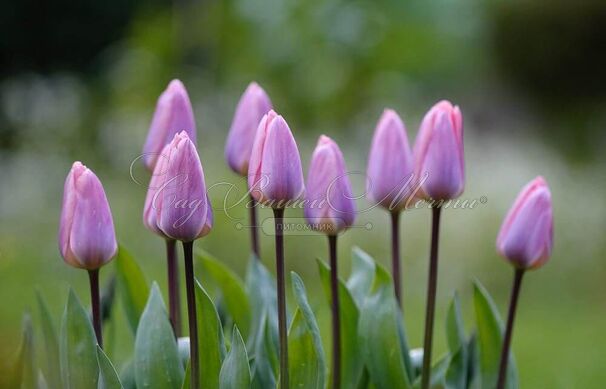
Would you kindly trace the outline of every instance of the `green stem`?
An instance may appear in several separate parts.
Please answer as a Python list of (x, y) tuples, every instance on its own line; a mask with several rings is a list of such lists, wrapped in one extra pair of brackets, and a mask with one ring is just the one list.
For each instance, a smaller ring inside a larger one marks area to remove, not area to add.
[(329, 244), (329, 248), (331, 272), (331, 303), (332, 315), (332, 354), (332, 389), (340, 389), (341, 385), (341, 351), (340, 318), (340, 306), (338, 288), (337, 246), (337, 235), (328, 235)]
[(193, 242), (183, 242), (185, 265), (186, 287), (189, 325), (190, 349), (190, 355), (191, 389), (200, 389), (199, 357), (197, 320), (197, 316), (195, 296), (195, 285), (193, 265)]
[(437, 288), (438, 268), (438, 256), (439, 234), (439, 230), (441, 207), (432, 208), (432, 230), (430, 256), (430, 262), (428, 279), (427, 294), (426, 316), (425, 321), (425, 332), (423, 354), (422, 384), (421, 389), (428, 389), (430, 384), (432, 347), (435, 310), (435, 304)]
[(283, 221), (284, 209), (274, 209), (275, 228), (276, 261), (277, 283), (278, 315), (279, 327), (279, 333), (280, 351), (279, 355), (280, 363), (280, 389), (289, 389), (288, 358), (288, 350), (286, 308), (285, 283), (284, 257), (283, 236)]

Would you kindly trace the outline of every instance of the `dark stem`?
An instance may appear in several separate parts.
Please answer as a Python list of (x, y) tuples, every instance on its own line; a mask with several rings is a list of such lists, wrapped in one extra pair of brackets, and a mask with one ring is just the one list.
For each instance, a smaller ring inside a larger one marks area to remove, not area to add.
[(91, 294), (91, 300), (93, 321), (93, 325), (97, 340), (98, 345), (103, 348), (102, 324), (101, 319), (100, 302), (99, 283), (99, 269), (93, 270), (88, 270), (90, 286)]
[(167, 239), (166, 242), (167, 269), (168, 279), (169, 307), (169, 315), (174, 334), (176, 338), (181, 337), (181, 310), (180, 303), (179, 270), (176, 248), (176, 241), (171, 239)]
[(340, 323), (340, 307), (338, 289), (337, 243), (337, 235), (328, 235), (329, 245), (331, 275), (332, 327), (332, 369), (333, 373), (332, 378), (332, 389), (340, 389), (341, 373), (341, 346)]
[(514, 278), (510, 301), (508, 316), (500, 361), (499, 374), (497, 384), (497, 389), (502, 389), (505, 387), (506, 379), (506, 374), (509, 357), (514, 321), (517, 308), (522, 280), (525, 270), (521, 269), (515, 269)]
[(280, 363), (280, 389), (289, 389), (288, 358), (287, 328), (286, 309), (285, 282), (283, 234), (283, 221), (284, 209), (274, 209), (275, 227), (276, 264), (277, 280), (278, 315), (279, 325), (279, 331), (280, 351), (279, 355)]
[(257, 202), (250, 194), (251, 205), (250, 210), (250, 222), (251, 238), (251, 242), (252, 250), (255, 255), (256, 259), (260, 259), (260, 252), (258, 236), (258, 229), (259, 227), (257, 223), (257, 215), (256, 206)]
[(430, 382), (433, 333), (435, 309), (435, 304), (437, 287), (438, 267), (438, 257), (439, 229), (441, 209), (439, 206), (432, 209), (432, 230), (430, 256), (430, 262), (428, 279), (427, 294), (426, 316), (425, 321), (425, 329), (422, 378), (422, 389), (428, 389)]
[(400, 250), (399, 227), (399, 220), (400, 212), (396, 211), (391, 213), (392, 249), (392, 275), (394, 283), (394, 290), (397, 301), (399, 306), (402, 307), (401, 282), (400, 257)]
[(190, 348), (190, 360), (191, 382), (191, 388), (196, 389), (200, 388), (198, 342), (197, 315), (196, 308), (194, 279), (193, 260), (193, 242), (183, 242), (185, 265), (186, 287), (189, 326)]

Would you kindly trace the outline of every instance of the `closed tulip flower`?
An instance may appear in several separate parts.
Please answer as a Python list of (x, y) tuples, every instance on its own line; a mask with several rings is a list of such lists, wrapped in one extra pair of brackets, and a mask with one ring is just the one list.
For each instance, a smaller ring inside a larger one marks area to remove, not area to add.
[(464, 161), (463, 138), (463, 123), (461, 111), (458, 106), (454, 106), (448, 101), (441, 101), (430, 109), (422, 121), (414, 150), (415, 175), (422, 183), (419, 194), (424, 197), (436, 200), (445, 200), (457, 198), (464, 191)]
[(185, 131), (177, 134), (165, 150), (160, 167), (157, 173), (161, 175), (159, 192), (156, 197), (156, 209), (157, 227), (167, 236), (173, 239), (188, 242), (192, 241), (208, 234), (212, 226), (212, 213), (210, 204), (208, 200), (203, 170), (196, 148)]
[(543, 265), (549, 258), (551, 254), (553, 241), (553, 222), (551, 193), (545, 180), (541, 177), (537, 177), (523, 188), (503, 221), (496, 243), (498, 252), (517, 268), (528, 269), (535, 269)]
[(225, 149), (225, 154), (228, 164), (233, 171), (243, 176), (248, 174), (249, 161), (255, 136), (259, 123), (265, 114), (272, 109), (272, 104), (266, 92), (257, 83), (252, 82), (247, 88), (238, 102), (228, 136)]
[(187, 92), (182, 82), (178, 80), (172, 80), (165, 91), (159, 97), (143, 150), (143, 160), (144, 164), (149, 171), (153, 171), (160, 154), (166, 144), (170, 142), (177, 133), (185, 131), (193, 143), (196, 144), (196, 126), (192, 106)]
[(102, 184), (94, 173), (79, 162), (74, 162), (65, 182), (59, 233), (59, 246), (61, 254), (66, 262), (72, 266), (88, 270), (90, 284), (93, 325), (99, 346), (103, 348), (102, 328), (100, 306), (99, 279), (99, 269), (116, 255), (118, 249), (111, 212)]
[(523, 277), (526, 271), (538, 268), (547, 262), (551, 254), (553, 242), (553, 217), (551, 193), (545, 180), (539, 176), (525, 186), (518, 195), (504, 220), (497, 238), (497, 251), (514, 266), (514, 275), (507, 320), (502, 346), (499, 367), (499, 372), (495, 388), (504, 389), (507, 383), (509, 361), (514, 322), (518, 304)]
[(72, 167), (65, 181), (62, 210), (60, 219), (59, 244), (61, 254), (66, 262), (75, 267), (94, 271), (110, 261), (117, 254), (117, 245), (111, 211), (102, 184), (94, 173), (80, 162), (75, 162)]
[(367, 174), (367, 196), (373, 202), (379, 204), (390, 211), (398, 211), (404, 207), (408, 198), (414, 190), (412, 186), (413, 178), (413, 160), (404, 123), (394, 110), (386, 109), (383, 113), (376, 127), (373, 138), (368, 161)]
[(285, 268), (283, 236), (284, 226), (283, 219), (285, 209), (289, 202), (297, 199), (304, 193), (304, 182), (299, 152), (294, 138), (289, 127), (284, 119), (271, 109), (262, 119), (258, 127), (250, 158), (248, 174), (248, 184), (251, 196), (257, 201), (272, 206), (274, 214), (277, 281), (277, 300), (279, 337), (280, 341), (279, 364), (280, 388), (288, 389), (288, 351), (286, 321)]
[(312, 227), (329, 235), (335, 234), (352, 225), (355, 217), (355, 205), (343, 155), (337, 144), (329, 137), (322, 135), (319, 140), (313, 154), (307, 179), (306, 194), (305, 215)]
[(251, 155), (248, 173), (248, 181), (251, 194), (255, 200), (262, 203), (271, 202), (271, 206), (275, 208), (281, 208), (285, 202), (299, 198), (304, 193), (304, 182), (299, 152), (294, 138), (288, 125), (282, 116), (278, 115), (272, 110), (265, 115), (259, 124)]

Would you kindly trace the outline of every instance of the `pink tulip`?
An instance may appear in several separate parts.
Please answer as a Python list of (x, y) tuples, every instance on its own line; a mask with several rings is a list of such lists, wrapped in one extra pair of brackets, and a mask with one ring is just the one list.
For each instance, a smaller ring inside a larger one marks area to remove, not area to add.
[(196, 144), (196, 126), (193, 111), (189, 97), (184, 85), (181, 81), (175, 79), (171, 81), (167, 88), (159, 97), (143, 150), (143, 158), (144, 164), (149, 171), (153, 171), (159, 156), (165, 145), (171, 141), (176, 134), (182, 131), (186, 132), (193, 143)]
[(368, 161), (367, 174), (367, 195), (370, 200), (392, 211), (398, 211), (406, 205), (406, 201), (414, 193), (413, 161), (412, 154), (409, 144), (405, 126), (398, 114), (393, 110), (386, 108), (377, 124), (373, 138)]
[(251, 82), (238, 102), (229, 133), (226, 144), (225, 151), (226, 160), (233, 171), (241, 175), (246, 176), (248, 172), (249, 161), (256, 132), (260, 121), (267, 112), (272, 109), (272, 104), (266, 92), (257, 83)]
[(272, 202), (272, 207), (283, 207), (283, 203), (292, 200), (298, 199), (304, 192), (304, 182), (299, 152), (294, 138), (286, 121), (272, 110), (265, 115), (260, 122), (252, 149), (248, 173), (248, 180), (249, 188), (254, 199), (260, 203)]
[(496, 245), (499, 253), (516, 267), (522, 269), (534, 269), (543, 265), (550, 258), (553, 242), (553, 219), (551, 193), (545, 180), (541, 177), (537, 177), (522, 189), (506, 216), (499, 232)]
[(425, 116), (422, 122), (414, 149), (415, 175), (422, 183), (419, 193), (421, 197), (437, 200), (446, 200), (456, 198), (464, 191), (464, 161), (463, 138), (463, 124), (461, 112), (458, 106), (454, 106), (449, 102), (444, 100), (436, 104)]
[(313, 154), (307, 179), (305, 201), (305, 215), (312, 228), (316, 229), (329, 235), (334, 235), (353, 224), (355, 217), (355, 205), (344, 159), (338, 145), (329, 137), (321, 135)]
[(164, 152), (161, 164), (156, 172), (161, 176), (154, 204), (156, 212), (156, 222), (158, 227), (167, 237), (185, 242), (190, 242), (208, 234), (212, 226), (212, 209), (207, 195), (203, 169), (195, 147), (185, 131), (177, 134)]
[(65, 182), (59, 233), (59, 246), (61, 254), (66, 262), (75, 267), (94, 271), (110, 261), (117, 254), (117, 245), (111, 211), (102, 184), (94, 173), (79, 162), (74, 162)]

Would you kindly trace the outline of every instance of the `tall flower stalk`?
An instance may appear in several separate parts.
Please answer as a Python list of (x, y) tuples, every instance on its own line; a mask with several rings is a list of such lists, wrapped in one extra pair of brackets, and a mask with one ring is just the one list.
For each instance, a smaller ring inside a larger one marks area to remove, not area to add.
[(88, 270), (89, 278), (92, 310), (93, 326), (99, 346), (103, 348), (102, 321), (100, 307), (99, 278), (99, 269), (113, 258), (116, 254), (118, 249), (111, 211), (102, 184), (95, 174), (80, 162), (75, 162), (72, 167), (65, 181), (59, 232), (59, 248), (65, 262), (74, 267)]
[[(249, 162), (256, 133), (260, 122), (264, 115), (272, 109), (272, 104), (269, 97), (262, 87), (255, 82), (251, 82), (242, 95), (237, 105), (227, 139), (225, 147), (225, 157), (228, 164), (235, 173), (245, 177), (248, 175), (249, 166)], [(256, 201), (251, 193), (249, 207), (249, 221), (251, 248), (255, 258), (260, 259), (260, 252), (258, 232), (259, 227), (257, 221)]]
[(355, 218), (355, 205), (343, 155), (337, 144), (327, 136), (321, 135), (313, 153), (307, 179), (307, 189), (305, 197), (305, 217), (312, 228), (327, 235), (328, 239), (328, 251), (330, 262), (330, 276), (332, 331), (332, 389), (341, 389), (341, 326), (337, 250), (337, 242), (338, 234), (352, 225)]
[(405, 124), (395, 110), (385, 109), (376, 126), (368, 159), (367, 178), (367, 195), (370, 200), (390, 212), (391, 221), (391, 252), (392, 274), (394, 282), (394, 293), (401, 308), (402, 306), (401, 268), (400, 245), (399, 216), (412, 192), (411, 182), (413, 181), (413, 157), (409, 144)]
[(248, 181), (250, 193), (257, 202), (270, 205), (273, 209), (275, 222), (275, 236), (277, 283), (278, 320), (280, 347), (280, 389), (288, 389), (289, 385), (285, 283), (284, 232), (284, 214), (286, 205), (291, 201), (298, 199), (304, 193), (304, 183), (299, 153), (295, 140), (288, 125), (284, 119), (271, 110), (260, 121), (255, 137), (248, 168)]
[(515, 318), (523, 276), (527, 270), (537, 269), (546, 263), (551, 255), (553, 243), (553, 216), (551, 194), (546, 181), (541, 177), (537, 177), (522, 189), (505, 218), (496, 241), (497, 250), (515, 269), (506, 328), (501, 353), (497, 383), (497, 389), (504, 389), (506, 382), (508, 365)]
[(414, 149), (414, 171), (417, 178), (422, 179), (417, 196), (433, 201), (432, 212), (431, 242), (429, 264), (423, 357), (421, 389), (428, 389), (431, 381), (431, 362), (434, 320), (438, 278), (438, 251), (441, 208), (444, 201), (457, 198), (463, 192), (464, 184), (463, 124), (460, 109), (447, 101), (441, 101), (432, 107), (423, 119)]
[(157, 226), (167, 237), (183, 242), (190, 346), (191, 389), (199, 389), (202, 381), (200, 369), (199, 346), (195, 292), (195, 284), (193, 260), (193, 245), (195, 240), (208, 234), (211, 230), (213, 221), (211, 205), (207, 195), (203, 169), (196, 148), (185, 131), (175, 135), (173, 140), (162, 152), (167, 156), (161, 160), (156, 170), (164, 173), (161, 188), (155, 197), (154, 206), (156, 213)]
[(153, 173), (148, 190), (143, 215), (143, 221), (145, 226), (165, 240), (169, 302), (169, 317), (176, 338), (181, 335), (181, 312), (178, 257), (175, 240), (165, 235), (157, 226), (156, 219), (155, 200), (164, 179), (164, 171), (156, 168), (162, 160), (168, 158), (166, 146), (171, 142), (176, 134), (182, 131), (186, 132), (190, 140), (195, 144), (196, 140), (196, 125), (190, 100), (186, 89), (182, 82), (176, 79), (171, 81), (158, 99), (145, 144), (143, 150), (143, 162), (146, 168)]

